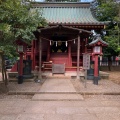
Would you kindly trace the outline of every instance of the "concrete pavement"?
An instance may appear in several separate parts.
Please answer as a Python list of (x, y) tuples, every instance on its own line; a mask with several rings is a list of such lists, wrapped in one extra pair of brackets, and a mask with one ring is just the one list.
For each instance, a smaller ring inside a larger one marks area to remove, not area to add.
[(108, 100), (110, 99), (103, 100), (99, 99), (95, 100), (86, 99), (83, 101), (33, 101), (25, 99), (23, 100), (17, 99), (19, 100), (12, 99), (10, 100), (0, 100), (0, 120), (81, 120), (119, 120), (120, 118), (120, 100), (114, 100), (116, 99)]
[(61, 93), (57, 93), (59, 94), (55, 93), (54, 94), (52, 93), (47, 94), (49, 93), (45, 94), (35, 94), (32, 99), (32, 100), (36, 101), (35, 100), (39, 101), (37, 100), (41, 101), (40, 100), (44, 101), (42, 100), (47, 101), (64, 101), (62, 100), (67, 101), (78, 101), (83, 100), (83, 99), (82, 95), (73, 93), (72, 94), (68, 93), (70, 94), (67, 94), (63, 93), (65, 94)]
[(87, 81), (87, 88), (84, 88), (84, 81), (73, 79), (59, 79), (61, 78), (53, 79), (48, 79), (48, 78), (42, 81), (45, 81), (41, 83), (29, 82), (25, 82), (22, 84), (12, 83), (14, 82), (8, 84), (9, 93), (7, 94), (15, 94), (13, 95), (1, 95), (0, 100), (0, 120), (120, 120), (120, 86), (108, 80), (101, 80), (99, 81), (99, 85), (94, 85), (91, 81)]
[(39, 91), (40, 92), (48, 92), (46, 93), (50, 92), (48, 93), (54, 92), (58, 93), (59, 92), (65, 92), (63, 93), (68, 92), (76, 92), (76, 91), (70, 80), (71, 79), (62, 79), (59, 78), (55, 79), (46, 79), (46, 80)]

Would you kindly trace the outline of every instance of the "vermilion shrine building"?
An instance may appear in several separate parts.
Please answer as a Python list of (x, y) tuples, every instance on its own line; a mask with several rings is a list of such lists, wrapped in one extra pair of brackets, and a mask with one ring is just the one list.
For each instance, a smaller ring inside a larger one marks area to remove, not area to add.
[(91, 57), (92, 55), (92, 47), (90, 46), (85, 46), (90, 43), (89, 38), (91, 34), (91, 30), (100, 31), (105, 28), (104, 27), (105, 23), (104, 22), (100, 22), (95, 19), (93, 13), (92, 14), (91, 4), (89, 3), (83, 3), (79, 2), (75, 3), (70, 3), (66, 2), (62, 3), (53, 2), (55, 3), (49, 2), (43, 2), (39, 3), (34, 3), (32, 9), (36, 9), (38, 10), (42, 9), (43, 16), (47, 21), (48, 23), (48, 27), (42, 28), (39, 29), (39, 32), (35, 32), (35, 35), (37, 39), (32, 41), (32, 45), (28, 48), (26, 53), (25, 54), (25, 58), (27, 59), (31, 59), (32, 61), (32, 70), (34, 70), (36, 66), (40, 66), (39, 64), (41, 63), (41, 67), (44, 67), (44, 70), (51, 70), (51, 68), (50, 63), (57, 64), (64, 64), (65, 66), (65, 71), (75, 71), (79, 69), (80, 68), (78, 67), (83, 65), (83, 53), (90, 53)]

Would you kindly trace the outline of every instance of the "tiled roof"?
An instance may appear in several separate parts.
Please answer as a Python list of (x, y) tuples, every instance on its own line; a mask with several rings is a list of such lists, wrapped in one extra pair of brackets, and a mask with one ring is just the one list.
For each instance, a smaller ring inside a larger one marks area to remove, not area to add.
[(95, 44), (100, 41), (102, 44), (103, 42), (103, 45), (107, 46), (108, 44), (108, 43), (102, 40), (100, 35), (98, 33), (94, 38), (92, 42), (87, 45), (91, 45), (90, 46)]
[[(32, 8), (34, 9), (38, 9), (38, 10), (42, 9), (43, 15), (43, 17), (47, 20), (49, 24), (73, 24), (88, 25), (102, 25), (100, 24), (104, 25), (105, 24), (104, 22), (100, 22), (95, 19), (92, 14), (90, 8), (90, 6), (86, 5), (88, 6), (77, 5), (76, 7), (73, 3), (73, 7), (72, 8), (72, 3), (69, 7), (67, 3), (65, 7), (65, 4), (60, 6), (56, 5), (57, 6), (53, 5), (55, 6), (49, 5), (48, 2), (46, 6), (44, 5), (43, 7), (42, 5)], [(78, 4), (80, 4), (79, 2)]]

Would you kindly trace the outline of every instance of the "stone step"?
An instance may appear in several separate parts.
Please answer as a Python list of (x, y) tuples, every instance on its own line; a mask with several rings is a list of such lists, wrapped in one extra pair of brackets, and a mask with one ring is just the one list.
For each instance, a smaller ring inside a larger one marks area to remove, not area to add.
[(32, 99), (34, 101), (77, 101), (84, 100), (82, 95), (78, 94), (35, 94)]
[[(52, 74), (52, 72), (43, 72), (42, 74), (44, 79), (44, 77), (55, 79), (56, 78), (64, 79), (68, 79), (75, 78), (76, 80), (77, 74), (75, 71), (68, 71), (70, 72), (65, 72), (65, 74)], [(84, 77), (84, 72), (80, 72), (79, 76), (82, 77)]]
[(71, 77), (70, 76), (58, 75), (54, 75), (52, 76), (47, 76), (48, 79), (71, 79)]

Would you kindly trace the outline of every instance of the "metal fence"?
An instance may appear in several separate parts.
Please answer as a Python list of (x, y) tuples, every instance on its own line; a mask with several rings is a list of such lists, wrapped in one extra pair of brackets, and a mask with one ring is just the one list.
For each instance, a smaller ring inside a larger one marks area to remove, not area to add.
[(101, 62), (100, 60), (100, 66), (110, 66), (108, 65), (113, 66), (120, 66), (120, 60), (116, 61), (115, 60), (111, 61), (106, 60), (102, 60)]

